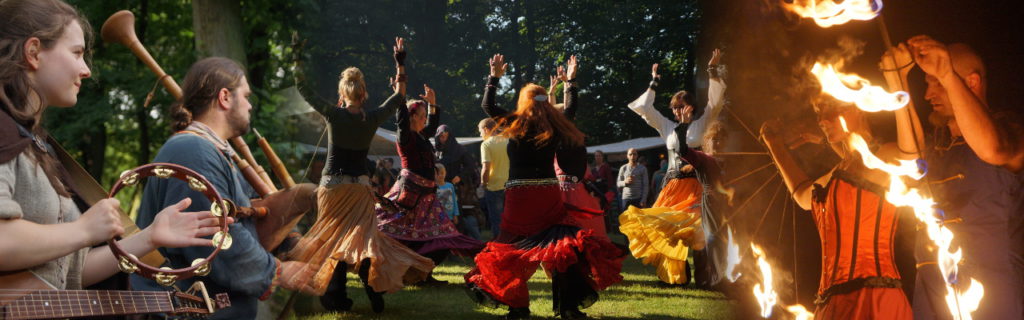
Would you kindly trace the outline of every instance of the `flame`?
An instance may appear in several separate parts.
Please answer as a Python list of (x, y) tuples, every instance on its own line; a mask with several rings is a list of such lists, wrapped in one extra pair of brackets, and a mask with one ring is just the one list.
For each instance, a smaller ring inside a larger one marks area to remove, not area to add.
[[(923, 195), (918, 189), (908, 187), (904, 182), (903, 178), (921, 179), (924, 175), (916, 165), (916, 161), (908, 160), (901, 160), (899, 165), (894, 165), (883, 161), (873, 154), (862, 137), (855, 133), (850, 133), (849, 140), (850, 145), (861, 155), (863, 163), (869, 168), (882, 170), (890, 175), (890, 187), (886, 194), (886, 200), (896, 206), (906, 206), (912, 208), (917, 219), (926, 225), (927, 234), (937, 248), (937, 259), (939, 268), (946, 284), (947, 293), (946, 298), (947, 305), (954, 319), (971, 319), (970, 313), (976, 310), (984, 294), (983, 285), (973, 278), (969, 280), (970, 285), (965, 289), (954, 288), (953, 284), (958, 282), (958, 266), (962, 258), (962, 249), (951, 252), (951, 246), (954, 236), (951, 230), (945, 227), (940, 220), (936, 218), (936, 202), (932, 199)], [(841, 123), (846, 121), (840, 117)]]
[[(817, 61), (810, 72), (815, 75), (822, 87), (822, 91), (834, 97), (838, 100), (856, 104), (858, 108), (868, 112), (889, 111), (898, 110), (909, 103), (909, 94), (902, 91), (891, 93), (880, 87), (871, 85), (870, 81), (854, 74), (847, 74), (836, 71), (836, 67), (830, 64), (826, 65)], [(850, 87), (860, 88), (854, 90)]]
[(786, 306), (786, 310), (790, 312), (794, 316), (794, 320), (814, 320), (814, 313), (810, 312), (802, 305), (792, 305), (787, 307)]
[(728, 201), (727, 202), (729, 206), (732, 206), (735, 193), (735, 188), (731, 187), (726, 187), (716, 180), (715, 185), (716, 191), (723, 195), (725, 195)]
[[(759, 246), (751, 243), (752, 253), (757, 260), (757, 264), (762, 274), (762, 282), (754, 285), (753, 289), (753, 293), (761, 308), (761, 317), (766, 318), (771, 316), (773, 307), (777, 304), (778, 296), (773, 287), (773, 281), (772, 272), (770, 264), (766, 261), (764, 253)], [(762, 283), (764, 286), (762, 291)]]
[(791, 4), (783, 3), (783, 7), (805, 18), (812, 18), (821, 27), (827, 28), (835, 25), (844, 24), (852, 20), (860, 20), (864, 21), (874, 19), (882, 9), (882, 4), (881, 0), (844, 0), (841, 4), (837, 4), (834, 0), (796, 0)]
[(730, 227), (727, 227), (727, 264), (725, 272), (727, 279), (731, 282), (735, 282), (742, 274), (736, 271), (735, 268), (741, 261), (739, 245), (734, 241), (733, 232)]

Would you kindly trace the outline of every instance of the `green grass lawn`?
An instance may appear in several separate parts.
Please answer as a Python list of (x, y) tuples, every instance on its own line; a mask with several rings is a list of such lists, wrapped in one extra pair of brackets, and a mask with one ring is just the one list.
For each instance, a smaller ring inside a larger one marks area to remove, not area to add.
[[(291, 319), (499, 319), (508, 309), (490, 309), (476, 305), (464, 292), (463, 275), (472, 267), (472, 261), (453, 256), (435, 270), (435, 277), (449, 282), (447, 286), (431, 287), (410, 286), (397, 293), (385, 295), (386, 309), (379, 315), (372, 312), (361, 284), (356, 275), (350, 273), (348, 277), (348, 294), (355, 302), (351, 312), (329, 313), (320, 306), (318, 298), (302, 296), (297, 298)], [(625, 280), (601, 292), (600, 300), (592, 307), (582, 310), (594, 319), (733, 319), (736, 303), (727, 299), (720, 293), (694, 289), (690, 286), (684, 287), (660, 287), (653, 268), (641, 264), (639, 260), (630, 257), (625, 260), (622, 273)], [(541, 269), (530, 279), (531, 311), (534, 318), (552, 318), (550, 280)], [(291, 293), (278, 292), (274, 299), (274, 316)]]

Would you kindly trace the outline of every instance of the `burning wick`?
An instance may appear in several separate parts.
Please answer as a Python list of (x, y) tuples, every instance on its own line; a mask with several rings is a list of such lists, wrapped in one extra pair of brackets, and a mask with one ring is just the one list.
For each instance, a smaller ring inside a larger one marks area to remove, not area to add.
[(897, 110), (908, 104), (910, 100), (909, 94), (900, 90), (891, 94), (883, 88), (872, 85), (870, 81), (854, 74), (846, 74), (837, 71), (834, 65), (826, 65), (819, 62), (812, 67), (811, 72), (818, 80), (824, 92), (841, 101), (855, 104), (859, 108), (867, 112), (890, 111)]
[(791, 4), (783, 3), (783, 7), (805, 18), (812, 18), (820, 27), (827, 28), (836, 25), (844, 24), (852, 20), (870, 20), (876, 17), (882, 9), (882, 4), (881, 0), (846, 0), (839, 4), (832, 0), (796, 0)]

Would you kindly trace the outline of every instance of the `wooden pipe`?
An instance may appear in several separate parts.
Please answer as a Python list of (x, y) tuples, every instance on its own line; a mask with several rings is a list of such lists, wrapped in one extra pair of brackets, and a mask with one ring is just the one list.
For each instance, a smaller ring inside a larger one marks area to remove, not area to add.
[(281, 160), (265, 138), (254, 128), (253, 131), (257, 138), (257, 142), (267, 157), (272, 170), (281, 182), (284, 189), (292, 188), (295, 184), (295, 183)]
[[(183, 95), (182, 90), (171, 76), (166, 73), (148, 52), (138, 39), (134, 26), (135, 19), (133, 13), (127, 10), (121, 10), (110, 16), (101, 28), (101, 37), (104, 42), (119, 43), (127, 47), (159, 78), (160, 82), (174, 98), (181, 99)], [(269, 179), (263, 180), (258, 173), (253, 176), (257, 179), (251, 179), (249, 175), (245, 175), (246, 179), (257, 191), (273, 189), (267, 186)], [(246, 145), (239, 136), (231, 139), (232, 143)], [(243, 151), (251, 154), (246, 146)], [(236, 162), (241, 169), (243, 164)], [(264, 195), (269, 192), (260, 194)]]
[(256, 161), (251, 151), (248, 146), (241, 137), (237, 137), (230, 140), (231, 143), (234, 147), (248, 163), (258, 176), (265, 184), (268, 190), (275, 192), (278, 190), (267, 173)]
[[(262, 182), (262, 180), (256, 172), (248, 163), (246, 160), (242, 159), (237, 155), (232, 155), (232, 160), (236, 162), (245, 179), (250, 182), (254, 181), (258, 181)], [(271, 193), (270, 189), (266, 184), (262, 183), (251, 183), (251, 184), (259, 196), (262, 198)]]

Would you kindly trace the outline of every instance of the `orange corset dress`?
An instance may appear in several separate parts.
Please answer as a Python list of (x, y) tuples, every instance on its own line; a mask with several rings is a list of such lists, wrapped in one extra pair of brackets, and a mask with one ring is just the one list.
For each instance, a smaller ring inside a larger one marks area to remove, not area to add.
[[(818, 307), (828, 309), (841, 308), (833, 304), (847, 305), (843, 309), (865, 311), (883, 309), (909, 311), (909, 306), (900, 287), (899, 275), (893, 255), (897, 221), (896, 207), (886, 201), (884, 188), (842, 170), (836, 170), (825, 188), (815, 184), (812, 211), (821, 241), (821, 280), (818, 287)], [(852, 295), (863, 294), (876, 295), (883, 290), (887, 296), (900, 298), (880, 299), (849, 299)], [(854, 318), (873, 318), (870, 314)], [(866, 302), (875, 306), (862, 306)]]

